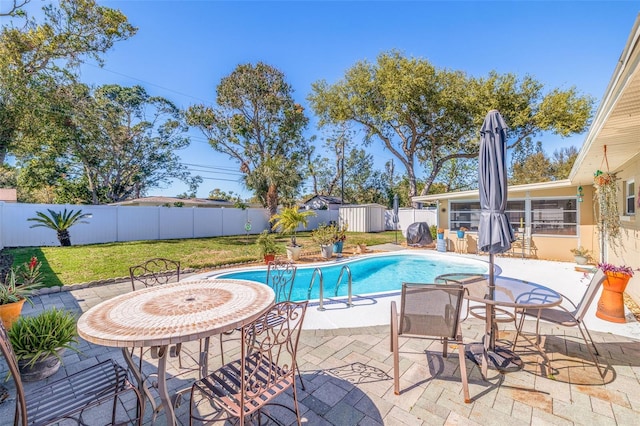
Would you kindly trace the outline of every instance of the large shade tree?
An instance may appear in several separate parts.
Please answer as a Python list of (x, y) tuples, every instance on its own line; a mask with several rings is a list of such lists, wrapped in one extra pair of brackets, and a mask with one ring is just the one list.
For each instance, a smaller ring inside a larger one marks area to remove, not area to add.
[(240, 169), (244, 174), (244, 183), (269, 210), (271, 215), (276, 214), (278, 204), (281, 199), (289, 201), (296, 196), (304, 176), (303, 167), (308, 144), (302, 133), (308, 122), (301, 106), (294, 101), (292, 88), (285, 80), (284, 73), (271, 66), (260, 62), (256, 64), (241, 64), (217, 86), (216, 106), (194, 105), (188, 109), (187, 118), (189, 124), (200, 129), (216, 151), (226, 154), (238, 163)]
[(124, 87), (117, 85), (103, 85), (91, 93), (83, 86), (79, 86), (71, 100), (74, 105), (68, 105), (71, 113), (65, 119), (68, 131), (67, 154), (71, 164), (76, 165), (75, 175), (86, 179), (93, 204), (121, 201), (132, 197), (136, 198), (146, 194), (148, 189), (167, 184), (174, 179), (185, 181), (194, 191), (201, 179), (191, 177), (185, 166), (181, 164), (176, 152), (188, 146), (187, 129), (182, 112), (171, 102), (162, 97), (150, 96), (142, 86)]
[(424, 59), (406, 57), (396, 51), (380, 53), (375, 63), (360, 61), (346, 71), (344, 78), (332, 85), (323, 80), (314, 83), (309, 98), (312, 107), (320, 118), (321, 124), (349, 122), (362, 127), (366, 133), (365, 142), (380, 144), (398, 159), (405, 168), (409, 186), (409, 197), (416, 195), (419, 172), (423, 171), (425, 178), (421, 194), (427, 194), (446, 163), (454, 159), (469, 159), (477, 156), (479, 147), (479, 129), (486, 113), (492, 109), (499, 109), (509, 125), (509, 147), (516, 146), (527, 138), (546, 132), (566, 136), (583, 131), (587, 128), (592, 111), (593, 99), (578, 94), (574, 87), (566, 90), (554, 89), (545, 92), (542, 84), (529, 76), (519, 78), (512, 74), (501, 75), (494, 72), (483, 78), (474, 78), (462, 72), (437, 68)]
[[(94, 0), (62, 0), (44, 6), (42, 15), (36, 19), (27, 19), (21, 8), (29, 1), (18, 0), (10, 2), (0, 12), (12, 17), (4, 21), (0, 34), (0, 163), (4, 163), (7, 153), (19, 157), (26, 153), (31, 154), (42, 148), (43, 143), (53, 147), (58, 141), (54, 139), (61, 133), (54, 127), (59, 121), (52, 123), (50, 118), (57, 110), (59, 87), (75, 82), (77, 66), (89, 57), (102, 64), (101, 55), (111, 48), (115, 42), (129, 38), (136, 33), (136, 28), (129, 24), (126, 17), (120, 11), (97, 5)], [(33, 144), (34, 138), (28, 138), (34, 129), (47, 129), (48, 138)]]

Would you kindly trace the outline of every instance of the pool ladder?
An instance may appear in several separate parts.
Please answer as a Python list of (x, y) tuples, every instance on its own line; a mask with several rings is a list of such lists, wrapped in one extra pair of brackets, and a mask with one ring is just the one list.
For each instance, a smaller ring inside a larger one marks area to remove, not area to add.
[[(310, 285), (308, 289), (307, 299), (310, 299), (312, 289), (314, 284), (317, 276), (319, 279), (319, 305), (318, 310), (323, 311), (327, 309), (323, 307), (324, 297), (324, 284), (322, 272), (320, 268), (315, 268), (315, 269), (312, 275)], [(342, 266), (335, 288), (334, 292), (334, 296), (337, 296), (338, 290), (343, 278), (345, 271), (347, 272), (348, 282), (348, 296), (347, 307), (353, 307), (352, 298), (352, 276), (351, 271), (347, 264)]]

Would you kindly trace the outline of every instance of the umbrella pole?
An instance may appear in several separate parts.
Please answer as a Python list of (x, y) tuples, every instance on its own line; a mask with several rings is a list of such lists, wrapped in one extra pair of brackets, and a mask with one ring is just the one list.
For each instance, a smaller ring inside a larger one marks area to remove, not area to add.
[[(487, 307), (486, 317), (487, 327), (487, 333), (489, 340), (489, 350), (493, 351), (495, 348), (494, 321), (495, 319), (494, 307), (491, 303)], [(489, 259), (490, 263), (489, 280), (489, 293), (488, 295), (490, 300), (494, 299), (495, 284), (494, 265), (494, 254), (490, 252)]]

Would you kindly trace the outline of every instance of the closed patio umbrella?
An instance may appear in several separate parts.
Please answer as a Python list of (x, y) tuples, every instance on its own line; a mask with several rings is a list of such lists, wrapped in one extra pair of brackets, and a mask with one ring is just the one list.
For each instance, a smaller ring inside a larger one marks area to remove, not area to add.
[[(479, 160), (479, 184), (480, 216), (478, 232), (478, 245), (481, 251), (488, 252), (490, 261), (489, 284), (487, 296), (490, 300), (494, 298), (495, 279), (494, 274), (494, 255), (509, 250), (515, 237), (507, 216), (505, 212), (507, 204), (506, 130), (507, 126), (498, 110), (491, 110), (486, 116), (480, 132), (481, 134)], [(488, 304), (486, 314), (486, 340), (484, 348), (491, 352), (489, 356), (503, 366), (503, 360), (496, 360), (495, 348), (494, 315), (493, 305)]]

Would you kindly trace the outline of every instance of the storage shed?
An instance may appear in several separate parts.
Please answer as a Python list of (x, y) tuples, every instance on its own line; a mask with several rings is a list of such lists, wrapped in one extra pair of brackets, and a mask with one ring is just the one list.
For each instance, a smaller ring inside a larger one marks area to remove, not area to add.
[(348, 223), (348, 231), (361, 232), (381, 232), (385, 230), (385, 211), (388, 209), (384, 206), (379, 204), (365, 204), (361, 205), (347, 205), (339, 207), (339, 213), (340, 223)]

